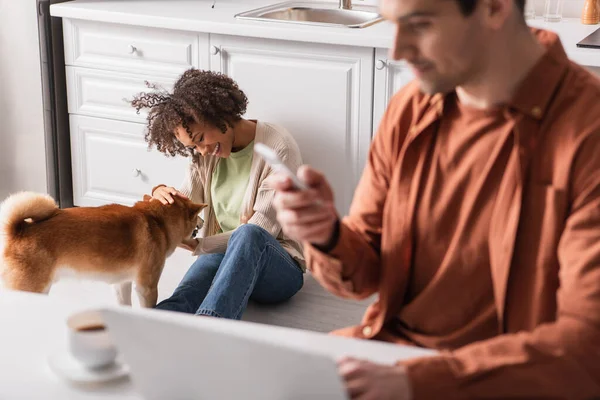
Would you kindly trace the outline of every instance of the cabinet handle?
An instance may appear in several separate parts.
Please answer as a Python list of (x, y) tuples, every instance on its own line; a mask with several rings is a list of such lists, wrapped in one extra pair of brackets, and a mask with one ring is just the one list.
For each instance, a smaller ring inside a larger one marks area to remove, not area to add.
[(385, 68), (386, 64), (385, 61), (381, 60), (377, 60), (375, 66), (377, 70), (381, 70)]
[(131, 45), (129, 47), (129, 54), (133, 54), (137, 52), (137, 48), (135, 46)]
[(133, 177), (137, 177), (141, 175), (141, 170), (137, 168), (134, 168), (132, 171), (132, 173)]
[(216, 46), (211, 46), (211, 54), (213, 55), (217, 55), (220, 51), (220, 49)]

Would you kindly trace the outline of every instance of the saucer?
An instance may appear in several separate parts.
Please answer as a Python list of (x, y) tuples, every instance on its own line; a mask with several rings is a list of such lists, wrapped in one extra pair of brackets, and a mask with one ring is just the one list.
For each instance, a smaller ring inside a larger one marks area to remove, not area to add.
[(129, 367), (118, 359), (112, 365), (97, 369), (90, 369), (85, 367), (69, 354), (65, 352), (52, 355), (48, 359), (49, 365), (53, 372), (65, 379), (74, 383), (83, 384), (105, 383), (126, 377), (129, 373)]

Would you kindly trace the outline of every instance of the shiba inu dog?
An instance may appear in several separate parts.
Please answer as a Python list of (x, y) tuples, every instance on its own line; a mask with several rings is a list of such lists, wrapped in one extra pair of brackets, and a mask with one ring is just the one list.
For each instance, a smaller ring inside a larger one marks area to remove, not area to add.
[(157, 300), (157, 287), (166, 259), (183, 240), (191, 238), (200, 220), (198, 214), (207, 205), (193, 203), (188, 199), (176, 196), (173, 204), (164, 205), (148, 196), (131, 207), (115, 204), (98, 207), (87, 207), (60, 209), (50, 196), (29, 192), (22, 192), (9, 196), (0, 206), (0, 272), (5, 286), (11, 289), (47, 293), (54, 281), (67, 274), (119, 284), (116, 288), (118, 299), (121, 304), (131, 305), (132, 282), (134, 282), (140, 303), (143, 307), (154, 307)]

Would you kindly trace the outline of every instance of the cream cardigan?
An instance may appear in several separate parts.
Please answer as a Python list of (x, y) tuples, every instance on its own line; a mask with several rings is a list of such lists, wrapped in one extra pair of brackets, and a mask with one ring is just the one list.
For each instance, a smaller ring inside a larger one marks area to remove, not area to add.
[[(301, 244), (285, 236), (276, 219), (276, 212), (272, 205), (274, 190), (266, 187), (264, 180), (274, 172), (271, 168), (260, 156), (254, 156), (252, 161), (248, 184), (241, 208), (240, 223), (251, 223), (263, 228), (279, 241), (282, 246), (300, 265), (304, 269), (304, 259)], [(219, 228), (211, 202), (211, 179), (219, 158), (210, 155), (204, 156), (196, 154), (190, 163), (180, 191), (196, 203), (205, 203), (210, 206), (205, 209), (204, 220), (199, 235), (199, 244), (193, 253), (195, 255), (214, 253), (224, 253), (227, 248), (228, 241), (234, 231), (217, 234)], [(273, 124), (257, 121), (255, 143), (263, 143), (273, 149), (281, 159), (293, 172), (302, 164), (300, 152), (297, 144), (289, 132), (283, 128)]]

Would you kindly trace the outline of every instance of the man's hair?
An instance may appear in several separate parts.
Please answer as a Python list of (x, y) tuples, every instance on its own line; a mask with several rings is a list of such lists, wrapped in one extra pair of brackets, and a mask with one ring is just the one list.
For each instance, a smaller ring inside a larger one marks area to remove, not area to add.
[[(456, 0), (462, 13), (466, 16), (468, 16), (472, 14), (476, 7), (478, 0)], [(523, 14), (525, 5), (525, 0), (514, 0), (517, 7)]]

